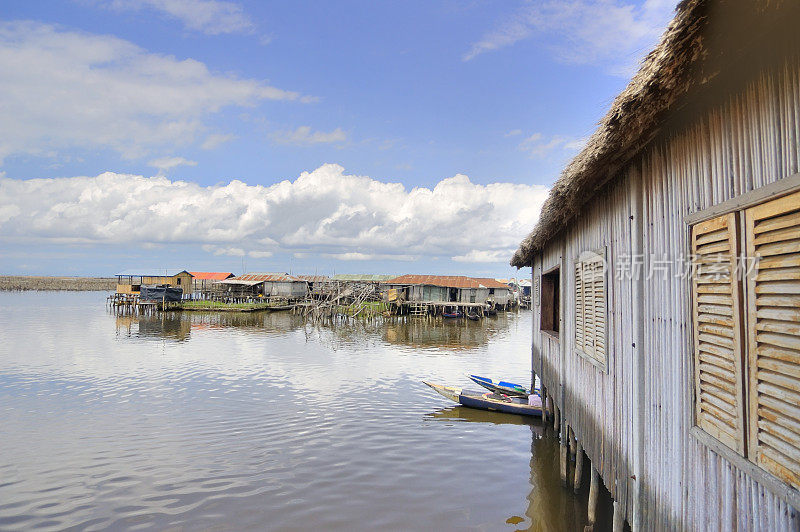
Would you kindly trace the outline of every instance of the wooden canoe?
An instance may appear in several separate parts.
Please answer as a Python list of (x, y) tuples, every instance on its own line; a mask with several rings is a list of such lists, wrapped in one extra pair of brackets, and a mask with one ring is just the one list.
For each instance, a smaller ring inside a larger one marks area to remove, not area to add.
[(477, 384), (493, 392), (514, 397), (522, 397), (527, 398), (531, 392), (521, 385), (509, 382), (502, 381), (496, 382), (489, 378), (476, 375), (468, 374), (467, 377)]
[(510, 397), (489, 392), (487, 393), (465, 390), (459, 387), (451, 387), (422, 381), (427, 385), (443, 396), (464, 406), (478, 409), (522, 415), (533, 416), (541, 415), (541, 398), (537, 395), (533, 395), (533, 404), (529, 405), (528, 400), (520, 397)]

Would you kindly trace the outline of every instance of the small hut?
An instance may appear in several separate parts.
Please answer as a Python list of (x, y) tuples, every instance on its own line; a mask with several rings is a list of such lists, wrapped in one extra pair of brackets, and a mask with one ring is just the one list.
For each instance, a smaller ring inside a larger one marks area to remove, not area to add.
[(116, 274), (117, 280), (117, 284), (116, 293), (123, 295), (139, 295), (142, 285), (153, 286), (167, 286), (175, 288), (181, 288), (184, 294), (189, 293), (192, 288), (192, 274), (186, 270), (176, 269), (128, 269)]

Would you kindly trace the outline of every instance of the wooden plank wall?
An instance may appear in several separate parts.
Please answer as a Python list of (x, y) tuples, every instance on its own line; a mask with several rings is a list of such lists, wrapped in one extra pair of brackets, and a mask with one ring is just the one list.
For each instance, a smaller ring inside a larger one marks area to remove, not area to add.
[[(692, 409), (686, 390), (689, 381), (687, 360), (691, 353), (690, 282), (667, 274), (644, 285), (644, 399), (635, 406), (632, 283), (615, 275), (615, 264), (632, 250), (631, 181), (640, 174), (644, 222), (644, 272), (661, 266), (661, 260), (677, 261), (689, 252), (689, 231), (683, 217), (799, 172), (800, 154), (800, 61), (791, 61), (777, 71), (765, 73), (740, 92), (690, 121), (689, 126), (657, 141), (609, 187), (598, 193), (577, 221), (538, 256), (533, 268), (534, 277), (551, 268), (562, 254), (562, 328), (559, 343), (538, 331), (538, 309), (534, 306), (533, 368), (562, 409), (563, 418), (573, 429), (613, 497), (625, 505), (629, 522), (633, 515), (634, 481), (630, 480), (636, 455), (633, 421), (638, 407), (643, 421), (643, 459), (638, 480), (643, 490), (641, 530), (691, 529), (737, 529), (800, 530), (800, 517), (795, 509), (690, 435), (687, 412)], [(605, 247), (611, 268), (608, 274), (609, 327), (608, 374), (574, 353), (574, 342), (574, 263), (580, 252)]]
[(629, 183), (629, 178), (625, 177), (599, 194), (596, 201), (589, 206), (580, 220), (570, 228), (565, 240), (565, 271), (572, 273), (581, 253), (587, 251), (604, 250), (607, 258), (607, 371), (600, 369), (586, 358), (575, 353), (575, 275), (567, 275), (564, 290), (565, 322), (563, 326), (565, 343), (564, 370), (564, 417), (582, 443), (615, 499), (628, 505), (628, 480), (633, 473), (632, 420), (634, 420), (632, 379), (617, 379), (621, 375), (633, 375), (631, 346), (633, 313), (630, 279), (617, 280), (614, 266), (632, 254)]

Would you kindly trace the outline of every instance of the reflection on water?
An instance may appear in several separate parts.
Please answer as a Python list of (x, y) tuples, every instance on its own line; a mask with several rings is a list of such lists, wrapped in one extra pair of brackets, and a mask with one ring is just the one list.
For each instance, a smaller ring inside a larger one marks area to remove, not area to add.
[(452, 422), (462, 422), (504, 424), (527, 425), (531, 426), (533, 433), (539, 437), (543, 436), (543, 428), (540, 418), (475, 409), (458, 405), (440, 409), (425, 415), (428, 418), (434, 420), (444, 420)]
[(386, 324), (383, 333), (383, 338), (387, 343), (402, 344), (420, 348), (448, 349), (455, 350), (470, 349), (485, 345), (500, 331), (507, 329), (509, 321), (507, 314), (503, 313), (495, 317), (486, 319), (476, 322), (464, 319), (416, 318), (409, 317)]
[(419, 323), (355, 324), (335, 328), (308, 326), (290, 313), (182, 313), (119, 317), (104, 310), (104, 293), (0, 293), (0, 512), (0, 529), (127, 528), (173, 529), (498, 530), (569, 530), (581, 523), (578, 509), (586, 506), (558, 485), (557, 448), (552, 435), (526, 418), (455, 407), (419, 382), (423, 379), (466, 385), (464, 373), (471, 372), (525, 382), (530, 380), (530, 314), (516, 313), (479, 323)]

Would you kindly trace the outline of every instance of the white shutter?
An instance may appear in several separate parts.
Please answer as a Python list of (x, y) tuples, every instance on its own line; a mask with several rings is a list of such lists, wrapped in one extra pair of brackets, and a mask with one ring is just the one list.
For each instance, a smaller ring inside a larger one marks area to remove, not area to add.
[(750, 404), (749, 427), (750, 456), (752, 460), (794, 487), (800, 489), (800, 192), (748, 209), (745, 213), (748, 256), (756, 259), (747, 278), (748, 297), (749, 393)]
[(694, 347), (695, 412), (697, 425), (720, 441), (740, 454), (744, 454), (744, 414), (740, 299), (740, 283), (736, 274), (738, 248), (737, 243), (736, 214), (729, 214), (694, 225), (692, 229), (692, 252), (695, 258), (692, 280)]

